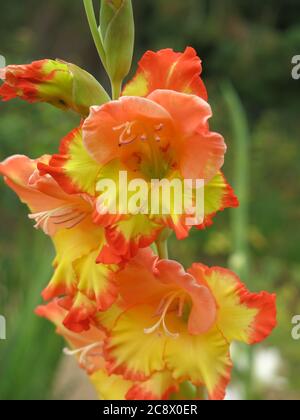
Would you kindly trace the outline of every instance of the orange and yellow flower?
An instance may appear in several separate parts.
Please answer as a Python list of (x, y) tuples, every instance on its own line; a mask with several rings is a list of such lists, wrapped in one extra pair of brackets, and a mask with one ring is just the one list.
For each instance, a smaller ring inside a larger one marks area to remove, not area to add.
[(119, 286), (120, 298), (105, 314), (99, 314), (97, 318), (100, 325), (107, 329), (107, 338), (104, 345), (105, 358), (108, 362), (107, 367), (110, 373), (122, 375), (124, 379), (144, 381), (157, 372), (168, 370), (172, 373), (171, 378), (178, 383), (188, 380), (195, 385), (205, 387), (211, 399), (224, 399), (232, 365), (230, 357), (230, 344), (235, 341), (253, 344), (260, 342), (268, 336), (276, 325), (275, 296), (264, 292), (257, 294), (251, 294), (234, 273), (217, 267), (209, 268), (201, 264), (195, 264), (186, 272), (180, 264), (174, 261), (160, 260), (149, 251), (143, 251), (127, 265), (125, 269), (116, 274), (116, 280)]
[[(62, 140), (59, 154), (53, 156), (48, 165), (40, 164), (39, 168), (42, 174), (49, 173), (67, 193), (86, 192), (101, 200), (101, 193), (97, 191), (97, 184), (102, 178), (110, 179), (116, 183), (119, 171), (126, 171), (130, 179), (137, 178), (149, 183), (154, 179), (160, 180), (189, 179), (194, 181), (200, 179), (205, 181), (204, 221), (197, 227), (202, 228), (211, 225), (214, 214), (228, 207), (235, 207), (239, 204), (237, 199), (220, 170), (223, 164), (226, 147), (222, 136), (209, 130), (208, 121), (212, 115), (203, 83), (200, 78), (201, 70), (201, 62), (193, 49), (189, 48), (182, 54), (169, 50), (163, 50), (156, 53), (148, 52), (141, 61), (138, 73), (125, 89), (121, 98), (98, 107), (91, 107), (90, 115), (79, 128), (75, 130)], [(106, 228), (106, 244), (98, 258), (98, 262), (118, 264), (131, 258), (142, 248), (147, 247), (156, 240), (163, 229), (167, 227), (173, 229), (180, 240), (188, 236), (190, 228), (186, 220), (190, 215), (174, 213), (174, 202), (170, 209), (170, 214), (154, 213), (134, 215), (121, 212), (117, 215), (108, 214), (104, 216), (95, 210), (94, 221)]]
[(275, 296), (264, 292), (257, 294), (250, 293), (234, 273), (217, 267), (209, 268), (201, 264), (195, 264), (186, 272), (181, 265), (174, 261), (160, 260), (149, 250), (143, 250), (124, 269), (115, 274), (115, 279), (119, 292), (118, 301), (105, 312), (97, 312), (89, 331), (75, 334), (64, 327), (63, 323), (66, 313), (60, 301), (55, 301), (45, 307), (38, 308), (37, 313), (48, 318), (58, 326), (58, 332), (65, 337), (72, 350), (69, 354), (77, 355), (82, 368), (88, 372), (100, 395), (104, 392), (107, 399), (113, 399), (117, 396), (123, 399), (165, 399), (178, 390), (181, 384), (187, 381), (198, 387), (206, 388), (210, 399), (216, 400), (223, 399), (229, 382), (232, 365), (230, 357), (230, 344), (236, 340), (248, 344), (255, 344), (266, 338), (276, 325)]

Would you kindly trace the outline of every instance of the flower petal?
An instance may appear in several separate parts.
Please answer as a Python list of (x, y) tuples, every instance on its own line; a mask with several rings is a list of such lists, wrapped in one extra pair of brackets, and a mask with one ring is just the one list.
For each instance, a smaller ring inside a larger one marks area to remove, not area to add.
[(174, 261), (166, 260), (162, 260), (157, 262), (155, 269), (156, 274), (160, 280), (162, 282), (167, 284), (176, 285), (190, 296), (192, 300), (192, 306), (188, 320), (188, 330), (190, 334), (195, 335), (202, 334), (208, 331), (213, 325), (215, 323), (217, 311), (216, 304), (214, 297), (208, 288), (200, 285), (196, 282), (192, 275), (188, 274), (180, 264)]
[(117, 101), (113, 101), (100, 107), (92, 107), (89, 117), (85, 121), (83, 125), (83, 142), (88, 151), (95, 160), (103, 165), (115, 159), (119, 158), (123, 161), (132, 160), (132, 156), (137, 152), (144, 151), (144, 153), (149, 153), (147, 145), (140, 140), (133, 141), (142, 135), (146, 135), (148, 130), (153, 131), (155, 126), (163, 123), (168, 126), (173, 125), (170, 117), (166, 110), (157, 104), (145, 98), (131, 97), (124, 97)]
[(107, 368), (110, 373), (122, 374), (124, 378), (136, 381), (142, 381), (147, 379), (154, 373), (164, 369), (163, 355), (166, 339), (158, 334), (145, 334), (143, 329), (153, 323), (153, 307), (145, 305), (128, 311), (124, 313), (120, 316), (112, 330), (108, 334), (108, 338), (105, 345), (105, 357), (107, 361)]
[(195, 336), (188, 334), (185, 327), (178, 318), (173, 317), (168, 318), (168, 324), (175, 331), (179, 332), (178, 338), (173, 340), (169, 339), (166, 346), (164, 357), (167, 363), (167, 367), (173, 371), (173, 376), (175, 380), (190, 380), (195, 386), (204, 385), (207, 389), (210, 399), (215, 400), (224, 400), (226, 387), (230, 380), (230, 375), (232, 364), (229, 355), (229, 345), (217, 328), (214, 328), (205, 334)]
[(216, 300), (218, 307), (218, 313), (217, 324), (219, 329), (229, 342), (236, 341), (240, 341), (249, 344), (254, 344), (259, 342), (268, 337), (276, 325), (276, 296), (265, 292), (257, 294), (250, 293), (245, 286), (235, 274), (228, 270), (217, 267), (209, 268), (201, 264), (194, 264), (189, 272), (201, 283), (207, 285), (211, 290)]
[[(92, 326), (88, 331), (77, 333), (66, 328), (63, 323), (67, 315), (67, 311), (63, 308), (61, 300), (55, 299), (53, 301), (46, 305), (38, 307), (34, 312), (39, 316), (45, 318), (52, 322), (56, 327), (56, 332), (64, 338), (72, 350), (83, 349), (90, 345), (97, 343), (103, 343), (105, 336), (103, 332), (97, 328)], [(88, 366), (81, 364), (82, 368), (87, 369), (88, 373), (94, 372), (104, 368), (105, 362), (102, 356), (97, 353), (97, 356), (90, 352)]]
[(118, 264), (122, 262), (127, 261), (134, 257), (138, 252), (140, 248), (145, 248), (151, 245), (156, 239), (163, 227), (150, 219), (145, 215), (138, 215), (134, 216), (129, 216), (126, 220), (121, 220), (114, 225), (105, 229), (107, 243), (101, 251), (97, 261), (106, 264)]
[(89, 330), (91, 326), (91, 322), (94, 318), (96, 314), (97, 310), (96, 303), (80, 292), (76, 292), (74, 296), (67, 296), (61, 300), (61, 304), (67, 311), (66, 315), (63, 321), (63, 325), (68, 329), (76, 333), (81, 333)]
[(184, 53), (177, 53), (170, 49), (161, 50), (157, 52), (148, 51), (142, 58), (139, 63), (139, 68), (136, 75), (132, 81), (128, 83), (123, 92), (123, 96), (147, 96), (156, 89), (167, 89), (185, 93), (197, 95), (207, 100), (207, 94), (205, 86), (200, 77), (202, 70), (201, 60), (197, 56), (196, 50), (188, 46)]
[(85, 196), (70, 196), (64, 192), (54, 180), (48, 176), (40, 176), (37, 170), (37, 165), (42, 162), (44, 163), (49, 161), (49, 156), (45, 156), (40, 159), (35, 161), (23, 156), (16, 155), (0, 163), (0, 172), (4, 177), (5, 181), (10, 188), (15, 191), (23, 203), (27, 204), (32, 213), (29, 217), (37, 222), (35, 228), (41, 228), (47, 234), (51, 236), (55, 235), (60, 230), (66, 228), (71, 228), (85, 218), (87, 214), (92, 213), (92, 205), (90, 200)]
[(98, 249), (103, 244), (104, 236), (104, 232), (103, 228), (95, 226), (89, 218), (88, 218), (72, 229), (67, 230), (63, 230), (57, 233), (53, 239), (57, 254), (54, 262), (55, 272), (49, 284), (42, 294), (44, 299), (48, 300), (61, 295), (69, 294), (74, 295), (77, 289), (78, 278), (74, 268), (73, 263), (84, 256), (89, 255), (91, 251)]
[(98, 396), (100, 400), (106, 400), (110, 401), (121, 400), (125, 400), (127, 392), (131, 388), (133, 383), (130, 381), (125, 380), (121, 377), (116, 375), (109, 375), (103, 370), (99, 370), (90, 376), (90, 380), (96, 390)]
[(73, 265), (78, 279), (77, 289), (91, 300), (96, 302), (98, 311), (105, 311), (112, 305), (118, 296), (118, 291), (113, 276), (114, 272), (118, 267), (107, 266), (103, 264), (97, 264), (96, 261), (98, 255), (98, 251), (96, 250), (81, 258), (75, 261)]
[(133, 385), (129, 390), (126, 395), (126, 400), (167, 400), (173, 392), (177, 392), (179, 388), (177, 383), (172, 377), (172, 373), (166, 370), (166, 371), (153, 374), (149, 379), (143, 382), (139, 382)]
[(95, 195), (96, 184), (98, 174), (101, 168), (98, 163), (93, 160), (86, 150), (83, 144), (81, 127), (75, 129), (62, 140), (59, 154), (53, 155), (48, 164), (40, 163), (38, 165), (41, 175), (50, 174), (57, 182), (61, 186), (63, 190), (70, 194), (85, 192), (91, 195)]
[(183, 137), (181, 144), (175, 146), (180, 157), (180, 170), (183, 177), (187, 179), (202, 179), (207, 181), (214, 177), (224, 163), (224, 155), (226, 151), (226, 146), (223, 137), (217, 133), (209, 131), (208, 122), (212, 115), (211, 109), (207, 102), (200, 98), (194, 95), (189, 95), (165, 90), (159, 90), (152, 93), (149, 98), (163, 107), (170, 114), (177, 129)]
[(205, 185), (204, 190), (204, 220), (202, 224), (196, 227), (199, 229), (203, 229), (212, 225), (213, 223), (213, 219), (218, 212), (223, 211), (227, 208), (235, 208), (239, 206), (239, 201), (235, 194), (233, 189), (228, 183), (225, 178), (223, 173), (219, 172), (209, 183)]

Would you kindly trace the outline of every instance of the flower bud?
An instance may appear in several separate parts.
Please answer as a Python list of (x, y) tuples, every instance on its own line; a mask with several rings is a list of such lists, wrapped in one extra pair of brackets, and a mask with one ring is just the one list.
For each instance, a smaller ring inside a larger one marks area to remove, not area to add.
[(86, 117), (89, 113), (89, 108), (94, 105), (101, 105), (110, 100), (109, 96), (93, 76), (78, 66), (60, 61), (47, 60), (36, 61), (28, 65), (10, 65), (0, 70), (0, 77), (4, 82), (0, 88), (0, 99), (6, 101), (18, 97), (31, 103), (42, 102), (46, 102), (60, 109), (71, 109)]
[(131, 0), (102, 0), (100, 20), (100, 30), (106, 55), (106, 65), (109, 76), (114, 85), (120, 85), (129, 72), (131, 67), (134, 44), (134, 20)]

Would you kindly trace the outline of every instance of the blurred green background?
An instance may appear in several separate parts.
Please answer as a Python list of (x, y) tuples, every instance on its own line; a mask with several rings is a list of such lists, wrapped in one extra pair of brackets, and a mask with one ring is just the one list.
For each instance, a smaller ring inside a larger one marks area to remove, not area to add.
[[(203, 232), (194, 232), (188, 240), (180, 243), (171, 241), (171, 255), (187, 264), (199, 260), (211, 265), (229, 265), (240, 273), (253, 291), (267, 290), (278, 294), (279, 326), (268, 341), (249, 350), (242, 346), (234, 347), (235, 372), (228, 398), (253, 399), (300, 399), (300, 342), (291, 339), (292, 317), (300, 312), (300, 183), (299, 147), (300, 125), (299, 111), (300, 83), (291, 78), (291, 58), (300, 53), (300, 3), (296, 0), (184, 0), (133, 0), (137, 31), (134, 70), (138, 59), (146, 49), (173, 48), (181, 52), (188, 44), (195, 47), (203, 61), (203, 77), (208, 87), (210, 102), (214, 110), (213, 129), (224, 133), (229, 148), (224, 171), (238, 192), (242, 205), (240, 209), (219, 214), (211, 228)], [(7, 318), (7, 341), (0, 341), (0, 399), (30, 399), (75, 398), (76, 387), (82, 387), (82, 377), (70, 380), (70, 369), (62, 361), (62, 341), (54, 335), (52, 326), (34, 315), (33, 310), (41, 301), (40, 292), (50, 277), (53, 251), (48, 239), (33, 230), (25, 209), (14, 195), (0, 182), (1, 207), (0, 270), (0, 313)], [(10, 0), (1, 4), (0, 30), (0, 55), (5, 56), (8, 64), (20, 64), (43, 58), (60, 58), (82, 66), (107, 83), (90, 36), (81, 1), (55, 0), (50, 2)], [(15, 101), (0, 105), (0, 160), (16, 153), (26, 154), (34, 158), (42, 154), (56, 151), (61, 138), (78, 123), (78, 118), (71, 113), (62, 113), (46, 105), (30, 105)]]

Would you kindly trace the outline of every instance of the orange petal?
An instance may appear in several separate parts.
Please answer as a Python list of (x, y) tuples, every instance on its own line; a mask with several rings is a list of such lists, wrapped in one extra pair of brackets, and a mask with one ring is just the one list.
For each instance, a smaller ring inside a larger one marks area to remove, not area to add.
[(139, 252), (125, 267), (115, 274), (115, 280), (117, 284), (121, 299), (120, 305), (124, 308), (132, 307), (146, 303), (157, 305), (159, 301), (171, 291), (173, 290), (173, 285), (169, 285), (162, 282), (161, 279), (155, 276), (155, 267), (158, 258), (149, 247), (148, 249), (140, 250)]
[(45, 156), (36, 161), (30, 159), (25, 156), (16, 155), (6, 160), (0, 164), (0, 172), (4, 177), (5, 181), (9, 187), (15, 191), (23, 203), (27, 204), (32, 213), (29, 217), (37, 222), (35, 227), (43, 229), (45, 233), (51, 236), (55, 235), (59, 230), (72, 227), (79, 223), (92, 211), (91, 202), (85, 196), (75, 196), (71, 197), (63, 191), (55, 181), (50, 176), (40, 177), (37, 168), (38, 162), (49, 162), (49, 157)]
[(158, 261), (155, 267), (155, 271), (161, 282), (168, 284), (175, 285), (186, 292), (192, 298), (192, 306), (188, 320), (188, 330), (190, 334), (195, 335), (201, 334), (207, 332), (212, 326), (215, 323), (217, 310), (215, 300), (209, 289), (198, 284), (195, 280), (193, 276), (185, 272), (184, 268), (178, 262), (167, 260)]
[(132, 97), (124, 97), (117, 101), (113, 101), (100, 107), (92, 107), (90, 115), (85, 121), (83, 125), (83, 141), (88, 151), (95, 160), (101, 164), (105, 164), (115, 159), (119, 158), (123, 161), (129, 160), (136, 152), (148, 148), (141, 139), (142, 135), (147, 135), (148, 131), (153, 132), (155, 127), (161, 124), (165, 124), (169, 126), (172, 124), (169, 114), (166, 110), (154, 102), (144, 98)]
[(77, 292), (74, 297), (68, 296), (61, 300), (61, 304), (67, 311), (66, 315), (63, 321), (63, 325), (68, 329), (76, 333), (81, 333), (85, 331), (89, 331), (91, 326), (91, 322), (96, 314), (97, 308), (95, 302), (86, 297), (83, 293)]
[(139, 68), (136, 75), (132, 81), (128, 83), (123, 92), (123, 96), (147, 96), (156, 89), (167, 89), (185, 93), (197, 95), (207, 100), (207, 94), (205, 86), (200, 77), (202, 70), (201, 60), (198, 57), (196, 51), (189, 46), (184, 53), (177, 53), (170, 49), (161, 50), (156, 53), (151, 51), (146, 52), (139, 63)]
[(207, 181), (214, 177), (220, 168), (223, 166), (226, 147), (223, 137), (217, 133), (209, 132), (208, 121), (212, 114), (210, 106), (202, 99), (193, 95), (188, 95), (170, 91), (159, 90), (152, 93), (149, 98), (163, 107), (171, 116), (176, 127), (182, 138), (181, 144), (174, 145), (180, 158), (180, 167), (181, 175), (187, 179), (202, 179)]

